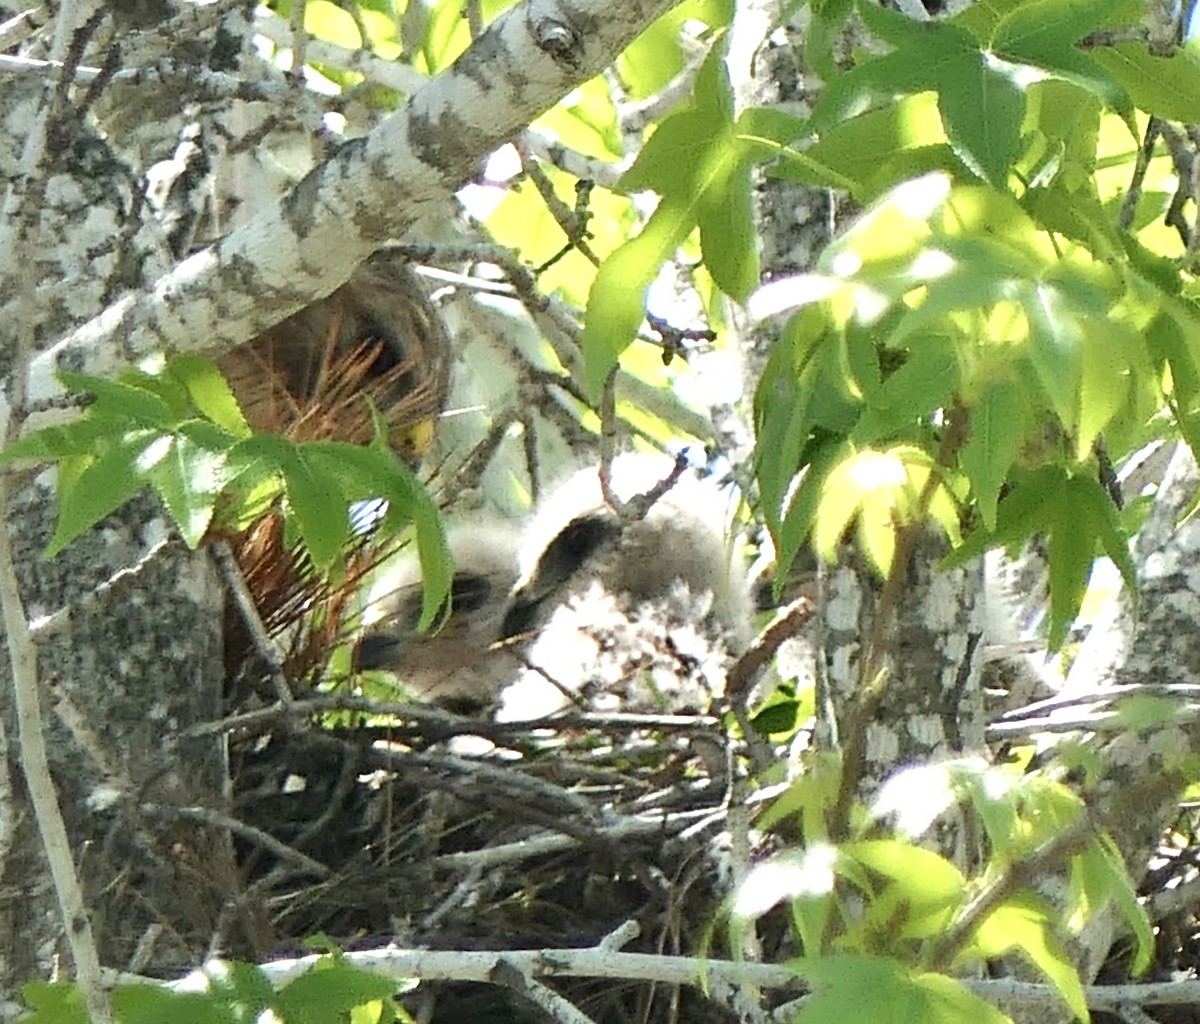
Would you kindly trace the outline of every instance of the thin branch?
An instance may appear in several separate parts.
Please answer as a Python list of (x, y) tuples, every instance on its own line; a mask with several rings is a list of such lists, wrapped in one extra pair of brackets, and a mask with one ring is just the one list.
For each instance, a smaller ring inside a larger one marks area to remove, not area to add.
[(308, 873), (320, 878), (329, 878), (333, 873), (330, 868), (288, 845), (265, 831), (214, 809), (201, 806), (181, 806), (151, 803), (141, 803), (139, 808), (144, 814), (198, 821), (230, 832), (272, 853), (280, 859), (290, 861)]
[[(501, 950), (461, 952), (388, 948), (342, 953), (345, 963), (400, 982), (410, 979), (488, 982), (494, 966), (506, 960), (527, 976), (586, 977), (728, 988), (749, 985), (775, 991), (794, 992), (804, 987), (802, 961), (795, 961), (792, 967), (708, 958), (614, 952), (601, 945), (588, 949)], [(1084, 997), (1090, 1009), (1110, 1011), (1125, 1005), (1187, 1005), (1200, 1001), (1200, 979), (1141, 984), (1084, 986)], [(995, 1004), (1038, 1004), (1061, 1003), (1061, 993), (1054, 985), (1003, 979), (960, 979), (959, 983), (967, 990)], [(315, 968), (325, 957), (312, 955), (296, 959), (275, 961), (260, 967), (277, 989)], [(193, 992), (223, 966), (217, 961), (165, 987)], [(162, 985), (161, 980), (110, 970), (105, 979), (108, 984)], [(798, 1004), (791, 1003), (790, 1014), (772, 1014), (772, 1020), (792, 1020)]]
[(50, 16), (50, 11), (45, 6), (38, 6), (19, 13), (0, 24), (0, 50), (5, 50), (18, 45), (23, 42), (41, 28)]
[[(102, 985), (101, 969), (91, 924), (51, 772), (41, 714), (36, 647), (30, 633), (20, 591), (7, 516), (10, 481), (4, 477), (0, 481), (0, 510), (6, 511), (0, 526), (0, 607), (8, 646), (20, 750), (20, 762), (52, 879), (81, 994), (92, 1024), (112, 1024), (112, 1009)], [(33, 318), (21, 315), (33, 299), (32, 258), (23, 258), (35, 240), (46, 183), (45, 164), (51, 130), (64, 118), (65, 91), (48, 85), (43, 103), (26, 138), (18, 177), (5, 198), (0, 226), (0, 250), (17, 270), (18, 304), (13, 361), (0, 428), (6, 445), (16, 435), (27, 400), (27, 374), (34, 350)], [(63, 0), (57, 13), (50, 53), (57, 60), (70, 61), (75, 51), (79, 10), (75, 0)], [(8, 811), (12, 809), (12, 785), (6, 758), (0, 768), (0, 794)], [(0, 745), (7, 747), (7, 737), (0, 732)]]
[(29, 631), (35, 642), (41, 643), (66, 631), (77, 616), (85, 615), (107, 604), (111, 599), (114, 588), (135, 581), (137, 576), (148, 568), (156, 566), (158, 558), (168, 546), (174, 542), (172, 537), (166, 537), (158, 542), (144, 553), (135, 564), (120, 569), (73, 604), (60, 607), (48, 615), (37, 617), (29, 623)]
[(287, 708), (294, 700), (284, 670), (284, 657), (277, 644), (267, 631), (241, 570), (232, 552), (224, 541), (218, 541), (211, 549), (226, 586), (233, 597), (256, 650), (267, 666), (268, 674), (281, 705)]
[(520, 146), (531, 156), (544, 161), (577, 178), (590, 180), (604, 188), (615, 189), (621, 177), (628, 165), (628, 161), (616, 164), (588, 157), (574, 150), (536, 130), (531, 128), (520, 134)]
[[(362, 74), (368, 81), (410, 96), (430, 80), (405, 63), (381, 59), (367, 50), (351, 50), (311, 37), (306, 42), (307, 59), (344, 71)], [(281, 17), (260, 6), (255, 15), (254, 29), (279, 47), (291, 46), (291, 28)]]
[(501, 959), (489, 975), (491, 980), (519, 994), (537, 1007), (549, 1018), (562, 1024), (596, 1024), (593, 1020), (581, 1011), (571, 1002), (525, 972), (509, 959)]
[(836, 840), (844, 840), (848, 831), (851, 807), (859, 786), (866, 749), (868, 728), (890, 682), (890, 671), (885, 662), (886, 642), (906, 587), (909, 563), (921, 532), (930, 527), (927, 521), (928, 509), (942, 481), (939, 467), (949, 465), (954, 452), (964, 439), (962, 417), (952, 417), (942, 437), (936, 464), (930, 471), (916, 502), (912, 520), (898, 527), (891, 563), (866, 641), (861, 665), (857, 695), (851, 706), (843, 743), (841, 775), (837, 800), (830, 817), (830, 835)]
[[(165, 58), (150, 66), (128, 67), (111, 73), (102, 68), (83, 66), (76, 68), (72, 81), (85, 84), (110, 82), (127, 86), (141, 87), (149, 91), (160, 89), (165, 85), (182, 86), (192, 98), (238, 100), (250, 102), (290, 99), (294, 91), (284, 83), (268, 81), (254, 82), (229, 74), (191, 65), (180, 64)], [(67, 66), (64, 62), (5, 55), (0, 55), (0, 75), (41, 76), (56, 82), (61, 80)]]

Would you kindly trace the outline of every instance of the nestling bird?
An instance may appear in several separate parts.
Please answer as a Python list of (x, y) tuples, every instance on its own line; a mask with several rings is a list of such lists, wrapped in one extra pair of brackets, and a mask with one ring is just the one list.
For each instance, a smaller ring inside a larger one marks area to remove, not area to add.
[(747, 574), (725, 531), (726, 498), (714, 483), (688, 471), (675, 476), (669, 458), (630, 454), (613, 460), (610, 492), (620, 503), (639, 504), (639, 497), (656, 498), (641, 514), (623, 516), (605, 500), (597, 467), (589, 467), (568, 478), (543, 506), (525, 532), (519, 576), (501, 625), (506, 639), (523, 638), (527, 667), (504, 695), (500, 718), (511, 720), (546, 714), (575, 702), (608, 709), (643, 710), (705, 706), (723, 690), (725, 665), (749, 640), (751, 605)]
[[(451, 360), (450, 338), (438, 312), (404, 259), (385, 249), (362, 264), (343, 286), (217, 360), (249, 425), (257, 432), (280, 434), (292, 441), (333, 441), (364, 445), (375, 436), (374, 408), (386, 425), (390, 445), (412, 466), (429, 446), (446, 398)], [(248, 527), (226, 537), (245, 579), (261, 619), (273, 637), (285, 638), (288, 672), (300, 679), (319, 670), (342, 635), (341, 616), (351, 597), (346, 587), (329, 586), (284, 533), (284, 517), (274, 507)], [(227, 633), (227, 658), (240, 666), (254, 650), (243, 630)], [(347, 578), (354, 579), (370, 560), (349, 556)]]
[(364, 634), (357, 647), (358, 668), (390, 670), (419, 699), (444, 703), (458, 710), (474, 710), (493, 701), (520, 669), (520, 657), (512, 645), (497, 644), (509, 592), (515, 581), (517, 540), (513, 530), (494, 521), (459, 525), (447, 536), (456, 567), (451, 588), (451, 614), (439, 630), (421, 634), (416, 629), (422, 606), (421, 570), (416, 553), (407, 548), (384, 566), (367, 595)]
[[(501, 697), (501, 719), (539, 718), (577, 702), (594, 707), (645, 710), (705, 706), (723, 689), (725, 664), (749, 639), (751, 605), (747, 575), (724, 533), (726, 498), (713, 483), (685, 471), (638, 517), (624, 518), (604, 501), (597, 467), (591, 466), (565, 479), (526, 528), (519, 546), (508, 528), (484, 521), (459, 525), (448, 537), (456, 565), (450, 618), (438, 633), (416, 633), (421, 605), (420, 569), (415, 554), (400, 555), (381, 575), (368, 597), (367, 622), (358, 652), (359, 667), (391, 670), (419, 697), (460, 707), (485, 705)], [(674, 474), (671, 459), (625, 455), (613, 463), (612, 493), (623, 504), (655, 491)]]

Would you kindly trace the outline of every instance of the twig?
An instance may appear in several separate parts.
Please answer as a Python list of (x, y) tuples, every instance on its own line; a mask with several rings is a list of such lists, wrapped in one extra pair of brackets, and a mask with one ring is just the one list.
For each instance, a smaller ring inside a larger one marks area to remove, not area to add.
[(650, 124), (658, 122), (677, 106), (691, 97), (694, 79), (708, 51), (707, 46), (700, 46), (698, 51), (690, 56), (684, 68), (655, 95), (640, 101), (619, 103), (617, 113), (623, 137), (639, 133)]
[(38, 6), (19, 13), (0, 24), (0, 50), (5, 50), (18, 45), (38, 30), (49, 16), (49, 12), (45, 6)]
[(540, 1009), (551, 1019), (562, 1024), (596, 1024), (568, 1000), (520, 969), (516, 964), (507, 959), (501, 959), (489, 974), (491, 980), (521, 995)]
[(544, 161), (577, 178), (591, 180), (601, 187), (615, 189), (627, 164), (614, 164), (588, 157), (543, 134), (535, 129), (528, 129), (520, 135), (520, 146), (532, 156)]
[[(89, 85), (109, 82), (152, 90), (168, 84), (177, 87), (182, 84), (195, 96), (212, 99), (240, 99), (246, 101), (263, 101), (283, 99), (292, 95), (292, 89), (284, 84), (269, 81), (253, 82), (223, 72), (179, 64), (164, 58), (149, 66), (127, 67), (119, 71), (89, 66), (76, 67), (72, 81)], [(59, 82), (67, 71), (67, 63), (9, 55), (0, 55), (0, 74), (10, 75), (43, 76), (52, 81)]]
[(797, 634), (814, 616), (816, 609), (814, 602), (808, 597), (800, 597), (782, 609), (776, 619), (765, 627), (727, 673), (726, 696), (730, 701), (743, 706), (749, 701), (754, 683), (770, 663), (784, 642)]
[(1150, 117), (1141, 143), (1138, 148), (1131, 180), (1119, 212), (1117, 222), (1119, 229), (1127, 231), (1131, 228), (1142, 193), (1145, 178), (1157, 139), (1162, 132), (1161, 121), (1155, 117)]
[[(577, 194), (577, 206), (573, 211), (558, 197), (553, 184), (535, 159), (531, 159), (529, 153), (518, 147), (523, 170), (538, 192), (547, 208), (568, 240), (564, 251), (543, 264), (533, 272), (538, 276), (572, 248), (576, 249), (595, 266), (599, 267), (600, 259), (588, 244), (587, 222), (590, 216), (586, 202), (591, 185)], [(590, 180), (581, 178), (580, 185)]]
[(120, 569), (72, 605), (66, 605), (45, 616), (41, 616), (31, 621), (29, 629), (32, 636), (39, 644), (66, 631), (75, 617), (94, 611), (112, 596), (113, 589), (130, 581), (153, 564), (166, 547), (174, 542), (168, 537), (161, 540), (145, 552), (134, 565)]
[(306, 60), (306, 52), (309, 36), (305, 29), (306, 0), (294, 0), (291, 6), (289, 25), (289, 40), (292, 51), (292, 61), (289, 76), (293, 89), (304, 90), (304, 67)]
[(234, 598), (255, 648), (267, 665), (268, 673), (280, 703), (286, 707), (294, 702), (284, 671), (284, 658), (278, 646), (267, 631), (241, 571), (231, 550), (224, 541), (219, 541), (211, 547), (213, 555), (226, 585)]
[[(90, 920), (50, 768), (41, 716), (36, 649), (28, 626), (13, 555), (6, 513), (0, 527), (0, 605), (8, 646), (20, 749), (20, 762), (51, 875), (84, 1004), (93, 1024), (111, 1024), (114, 1017), (103, 987), (100, 963)], [(25, 385), (34, 348), (32, 305), (33, 297), (32, 259), (24, 258), (35, 235), (46, 185), (46, 162), (49, 135), (61, 117), (65, 96), (62, 90), (47, 86), (46, 96), (27, 136), (20, 162), (20, 171), (6, 196), (0, 228), (0, 252), (6, 256), (5, 271), (15, 270), (18, 296), (13, 357), (8, 383), (8, 414), (1, 425), (5, 445), (15, 436), (27, 401)], [(79, 10), (75, 0), (63, 0), (58, 10), (50, 53), (57, 60), (68, 60), (73, 52)], [(6, 811), (12, 811), (12, 785), (6, 757), (0, 768), (0, 795)], [(0, 509), (7, 510), (10, 500), (9, 479), (0, 479)], [(0, 729), (0, 743), (7, 748), (7, 738)]]
[[(370, 81), (409, 96), (426, 83), (427, 79), (409, 65), (396, 61), (384, 60), (365, 50), (353, 51), (319, 39), (309, 38), (306, 44), (306, 56), (312, 61), (342, 70), (361, 74)], [(290, 27), (280, 16), (260, 7), (255, 15), (254, 30), (276, 44), (284, 47), (291, 46)]]
[(624, 922), (608, 934), (603, 937), (598, 944), (596, 948), (616, 951), (621, 949), (641, 934), (641, 927), (636, 920), (631, 919)]
[[(489, 869), (572, 849), (580, 845), (580, 839), (557, 832), (538, 835), (519, 841), (465, 852), (439, 855), (429, 862), (435, 869), (454, 871), (474, 868)], [(663, 835), (669, 823), (681, 824), (711, 815), (711, 808), (694, 810), (670, 815), (669, 822), (660, 813), (648, 818), (626, 818), (605, 829), (597, 831), (598, 837), (611, 842), (645, 836)]]
[(307, 872), (320, 878), (326, 878), (334, 874), (329, 868), (300, 851), (295, 849), (261, 829), (213, 809), (200, 806), (180, 806), (150, 803), (142, 803), (138, 807), (143, 813), (160, 817), (170, 817), (198, 821), (233, 833), (267, 850), (283, 860), (290, 861)]
[(907, 581), (908, 566), (917, 540), (922, 530), (929, 528), (926, 519), (930, 504), (942, 481), (940, 467), (949, 465), (955, 451), (964, 439), (962, 418), (952, 414), (941, 441), (936, 465), (930, 467), (928, 476), (917, 500), (911, 521), (898, 527), (891, 563), (866, 641), (860, 670), (858, 691), (849, 713), (849, 723), (844, 735), (841, 775), (836, 803), (830, 815), (830, 835), (836, 841), (844, 840), (848, 831), (851, 807), (858, 788), (865, 754), (868, 728), (890, 682), (890, 671), (884, 661), (886, 639), (892, 627)]
[[(504, 959), (528, 975), (617, 979), (679, 985), (740, 986), (749, 983), (764, 989), (793, 992), (804, 986), (802, 960), (795, 961), (791, 967), (717, 959), (615, 952), (599, 946), (588, 949), (505, 950), (460, 952), (389, 948), (341, 953), (344, 962), (387, 978), (489, 982), (491, 970)], [(1084, 986), (1086, 1004), (1094, 1010), (1112, 1010), (1124, 1005), (1187, 1005), (1200, 1001), (1200, 979), (1141, 984)], [(959, 985), (994, 1004), (1018, 1003), (1029, 1005), (1061, 1003), (1061, 993), (1054, 985), (1005, 979), (959, 979)], [(314, 955), (262, 965), (261, 969), (277, 989), (315, 968), (325, 958)], [(225, 970), (218, 960), (165, 987), (193, 992), (211, 975)], [(107, 984), (163, 985), (159, 979), (108, 970), (105, 979)], [(787, 1004), (792, 1016), (776, 1011), (771, 1020), (791, 1021), (799, 1002)]]

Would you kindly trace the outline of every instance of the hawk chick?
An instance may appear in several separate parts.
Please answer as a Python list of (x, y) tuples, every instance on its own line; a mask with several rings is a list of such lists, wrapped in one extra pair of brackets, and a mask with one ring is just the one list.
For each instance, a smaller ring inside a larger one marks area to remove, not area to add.
[(363, 669), (381, 669), (393, 672), (421, 700), (442, 702), (455, 709), (468, 710), (491, 702), (516, 675), (521, 663), (514, 647), (497, 646), (507, 599), (517, 574), (516, 539), (510, 530), (499, 524), (482, 522), (458, 527), (447, 536), (456, 567), (451, 586), (451, 613), (437, 632), (419, 633), (416, 628), (422, 609), (422, 579), (417, 553), (408, 548), (385, 565), (368, 594), (365, 615), (367, 625), (357, 650), (358, 666)]
[[(537, 717), (576, 702), (603, 709), (652, 710), (704, 706), (723, 691), (725, 664), (749, 639), (751, 605), (747, 576), (725, 534), (726, 499), (715, 484), (687, 471), (639, 517), (623, 517), (605, 501), (597, 468), (591, 466), (567, 479), (546, 503), (525, 532), (520, 576), (503, 618), (503, 636), (524, 639), (527, 668), (504, 694), (500, 717), (509, 720)], [(625, 454), (613, 462), (610, 491), (622, 503), (635, 503), (638, 496), (652, 494), (672, 475), (672, 461), (659, 457)]]

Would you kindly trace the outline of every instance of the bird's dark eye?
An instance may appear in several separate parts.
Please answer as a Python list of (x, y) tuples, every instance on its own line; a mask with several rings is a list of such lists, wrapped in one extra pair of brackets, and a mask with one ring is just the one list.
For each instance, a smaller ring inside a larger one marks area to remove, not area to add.
[[(451, 584), (450, 595), (452, 613), (477, 610), (485, 605), (492, 591), (492, 585), (486, 577), (472, 572), (459, 572), (454, 575)], [(396, 621), (405, 624), (411, 631), (415, 631), (420, 620), (423, 606), (423, 597), (421, 585), (413, 587), (413, 593), (405, 599)]]
[(456, 573), (452, 581), (451, 590), (452, 610), (457, 611), (461, 610), (470, 611), (477, 610), (485, 605), (492, 592), (492, 586), (487, 578), (473, 573)]
[(542, 592), (546, 593), (563, 583), (604, 545), (616, 539), (620, 532), (620, 526), (612, 517), (602, 514), (584, 516), (571, 521), (549, 544), (539, 560), (535, 574)]

